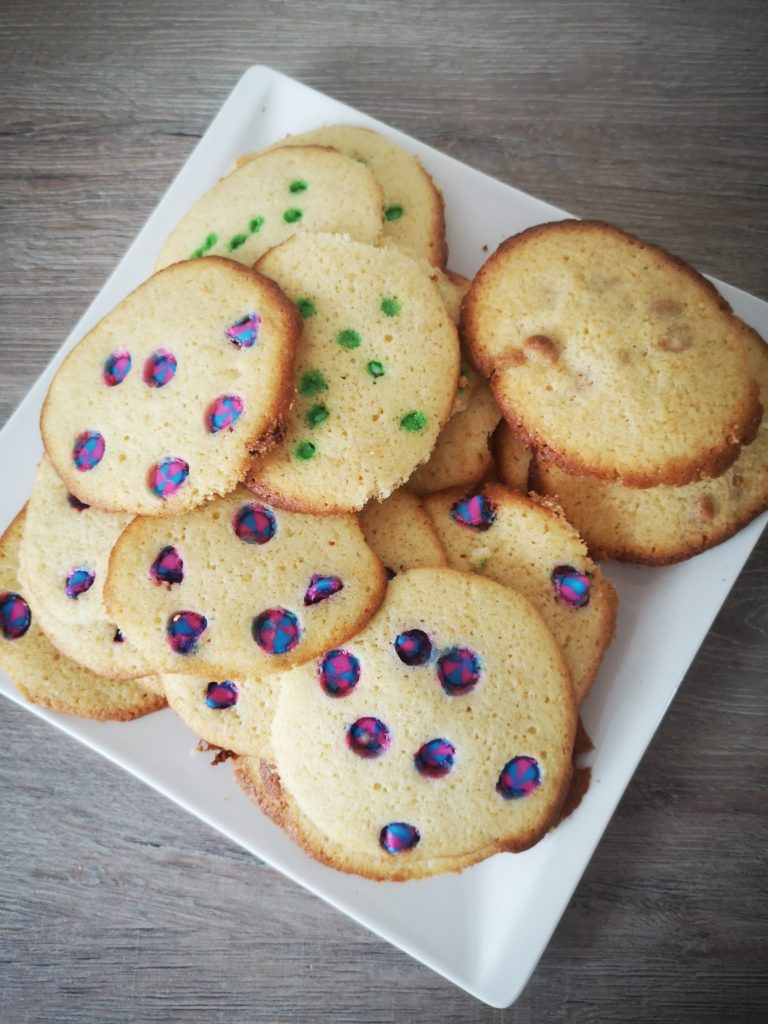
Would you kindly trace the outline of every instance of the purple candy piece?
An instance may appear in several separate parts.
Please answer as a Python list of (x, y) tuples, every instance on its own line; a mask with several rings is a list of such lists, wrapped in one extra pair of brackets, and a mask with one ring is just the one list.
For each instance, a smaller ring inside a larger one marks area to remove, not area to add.
[(556, 598), (572, 608), (580, 608), (585, 606), (589, 603), (591, 580), (589, 574), (580, 572), (572, 566), (566, 565), (560, 565), (554, 569), (551, 576)]
[(73, 599), (77, 599), (91, 588), (96, 578), (96, 572), (87, 567), (76, 567), (70, 571), (66, 578), (65, 591), (68, 598)]
[(541, 784), (541, 769), (536, 759), (530, 756), (520, 755), (512, 759), (504, 766), (497, 781), (496, 790), (504, 799), (519, 799), (527, 796), (534, 792)]
[(391, 742), (390, 732), (385, 723), (374, 717), (363, 717), (356, 720), (347, 730), (347, 744), (354, 753), (363, 758), (376, 758), (387, 751)]
[(414, 848), (420, 840), (420, 832), (416, 827), (404, 822), (393, 822), (382, 828), (379, 838), (380, 845), (388, 854), (395, 855), (403, 853)]
[(244, 400), (237, 394), (226, 394), (220, 396), (211, 403), (206, 414), (206, 424), (210, 433), (217, 433), (223, 430), (232, 430), (239, 419), (244, 409)]
[(121, 644), (125, 642), (125, 637), (122, 631), (118, 628), (116, 628), (115, 633), (113, 637), (113, 643)]
[(177, 359), (170, 350), (160, 348), (150, 355), (145, 362), (143, 376), (144, 382), (149, 386), (155, 388), (161, 388), (167, 385), (175, 376), (177, 369)]
[(446, 693), (452, 696), (461, 696), (473, 690), (480, 678), (481, 664), (479, 656), (469, 648), (454, 647), (449, 650), (438, 659), (437, 673), (442, 686)]
[(252, 348), (258, 340), (262, 319), (258, 314), (251, 312), (246, 315), (228, 327), (225, 332), (228, 339), (238, 348)]
[(400, 660), (405, 664), (412, 667), (417, 666), (422, 666), (430, 660), (433, 648), (430, 638), (423, 630), (413, 629), (399, 633), (394, 642), (394, 648)]
[(301, 632), (300, 622), (296, 614), (282, 607), (275, 607), (263, 611), (253, 620), (252, 633), (254, 639), (258, 646), (268, 654), (281, 655), (289, 652), (297, 646), (300, 640)]
[(14, 592), (1, 592), (0, 597), (0, 630), (5, 640), (14, 640), (19, 639), (25, 635), (31, 624), (31, 612), (29, 606), (22, 596)]
[(67, 496), (67, 500), (69, 505), (78, 512), (81, 512), (90, 508), (90, 506), (82, 502), (74, 495), (70, 493)]
[(108, 387), (113, 387), (118, 385), (123, 382), (130, 372), (132, 367), (132, 359), (130, 354), (126, 348), (120, 348), (106, 358), (104, 365), (103, 372), (103, 380)]
[(169, 618), (166, 630), (168, 644), (174, 652), (183, 655), (187, 655), (195, 652), (198, 646), (198, 642), (207, 627), (207, 620), (205, 616), (195, 611), (185, 610), (176, 613)]
[(184, 565), (181, 555), (175, 547), (169, 545), (162, 548), (149, 569), (149, 578), (158, 585), (166, 584), (169, 589), (175, 584), (180, 584), (184, 578)]
[(220, 682), (210, 682), (207, 687), (206, 692), (206, 703), (209, 708), (216, 710), (222, 710), (232, 707), (237, 703), (239, 692), (237, 685), (229, 680), (225, 680)]
[(423, 745), (414, 756), (415, 765), (420, 774), (432, 778), (441, 778), (446, 776), (453, 767), (456, 750), (451, 742), (442, 738), (438, 738), (429, 741)]
[(361, 673), (360, 661), (350, 652), (336, 648), (326, 653), (319, 664), (318, 675), (321, 686), (327, 695), (333, 697), (343, 697), (350, 693), (358, 683)]
[(306, 591), (304, 598), (304, 606), (314, 605), (326, 600), (335, 594), (343, 590), (344, 586), (343, 582), (339, 577), (317, 574), (313, 574), (310, 579), (310, 583)]
[(462, 499), (452, 506), (450, 513), (455, 522), (460, 525), (482, 531), (488, 530), (496, 519), (496, 509), (493, 503), (483, 494), (479, 494)]
[(86, 472), (95, 468), (103, 459), (105, 452), (105, 442), (103, 436), (97, 431), (87, 430), (76, 436), (71, 459), (79, 472)]
[(148, 477), (148, 484), (153, 493), (162, 500), (166, 500), (178, 492), (185, 482), (189, 474), (189, 464), (184, 460), (177, 457), (167, 457), (151, 467)]
[(271, 509), (260, 503), (252, 502), (241, 507), (235, 514), (232, 521), (232, 527), (236, 536), (245, 543), (262, 545), (270, 541), (275, 535), (277, 528), (277, 520)]

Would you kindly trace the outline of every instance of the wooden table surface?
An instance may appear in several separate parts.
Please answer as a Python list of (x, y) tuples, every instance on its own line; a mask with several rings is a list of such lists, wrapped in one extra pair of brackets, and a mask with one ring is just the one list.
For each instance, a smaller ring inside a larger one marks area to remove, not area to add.
[[(760, 2), (584, 2), (577, 0), (510, 2), (255, 2), (4, 0), (0, 19), (1, 137), (0, 423), (5, 421), (99, 288), (246, 67), (269, 64), (512, 184), (583, 215), (608, 219), (682, 254), (702, 270), (768, 297), (766, 190), (766, 14)], [(6, 700), (0, 708), (0, 1024), (97, 1021), (314, 1022), (490, 1021), (521, 1022), (735, 1022), (763, 1020), (766, 997), (766, 677), (768, 673), (768, 544), (764, 538), (725, 604), (611, 823), (535, 974), (513, 1009), (492, 1011), (311, 896), (123, 772)]]

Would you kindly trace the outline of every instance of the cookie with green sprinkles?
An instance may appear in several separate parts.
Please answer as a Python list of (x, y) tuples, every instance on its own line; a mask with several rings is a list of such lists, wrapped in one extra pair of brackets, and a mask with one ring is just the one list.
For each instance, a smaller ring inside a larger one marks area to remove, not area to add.
[(384, 225), (381, 187), (369, 168), (327, 146), (308, 145), (266, 151), (238, 167), (202, 196), (183, 217), (162, 247), (157, 264), (158, 269), (178, 261), (215, 255), (227, 256), (249, 267), (271, 248), (297, 232), (342, 232), (367, 243), (374, 243), (380, 236)]
[(460, 356), (456, 329), (437, 286), (422, 264), (393, 249), (368, 246), (336, 235), (297, 235), (259, 260), (258, 269), (276, 282), (295, 303), (311, 302), (313, 313), (305, 319), (297, 354), (294, 400), (286, 420), (283, 441), (269, 452), (254, 458), (245, 482), (254, 492), (281, 507), (322, 514), (359, 510), (371, 499), (383, 499), (411, 475), (415, 467), (427, 459), (451, 411), (459, 382)]
[[(383, 238), (394, 243), (398, 248), (435, 266), (445, 267), (447, 255), (443, 196), (433, 180), (417, 158), (375, 131), (351, 125), (330, 125), (280, 140), (276, 147), (291, 147), (315, 145), (332, 147), (371, 171), (381, 186), (383, 193)], [(250, 154), (240, 158), (239, 167), (257, 158), (259, 154)]]

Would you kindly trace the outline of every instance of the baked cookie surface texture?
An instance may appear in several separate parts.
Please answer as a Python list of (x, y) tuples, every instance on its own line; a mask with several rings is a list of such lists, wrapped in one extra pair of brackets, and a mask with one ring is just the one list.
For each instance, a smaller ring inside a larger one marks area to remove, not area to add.
[(380, 558), (389, 578), (414, 568), (447, 566), (446, 556), (430, 518), (419, 499), (407, 491), (399, 489), (382, 502), (369, 502), (358, 516), (367, 543)]

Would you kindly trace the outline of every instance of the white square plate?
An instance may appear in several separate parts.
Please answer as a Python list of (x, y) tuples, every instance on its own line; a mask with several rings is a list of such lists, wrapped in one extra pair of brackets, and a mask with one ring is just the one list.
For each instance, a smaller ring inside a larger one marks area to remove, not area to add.
[[(228, 767), (211, 770), (208, 757), (189, 757), (195, 740), (170, 710), (128, 724), (98, 723), (55, 714), (26, 703), (0, 672), (0, 691), (115, 762), (259, 857), (482, 1000), (496, 1007), (508, 1006), (518, 996), (539, 959), (622, 794), (706, 633), (765, 525), (765, 515), (727, 543), (679, 566), (659, 569), (609, 565), (606, 570), (620, 592), (619, 630), (582, 714), (595, 745), (592, 785), (578, 810), (532, 850), (520, 855), (500, 854), (462, 873), (404, 884), (372, 882), (339, 873), (313, 862), (278, 830), (233, 785)], [(238, 154), (263, 147), (286, 135), (336, 121), (370, 126), (419, 156), (445, 193), (452, 269), (471, 276), (502, 239), (534, 224), (566, 217), (567, 213), (488, 177), (340, 103), (267, 68), (254, 66), (244, 75), (141, 232), (46, 371), (0, 433), (0, 528), (6, 525), (28, 497), (41, 448), (37, 427), (39, 412), (51, 375), (65, 353), (107, 312), (150, 274), (162, 242), (191, 203), (229, 170)], [(763, 334), (768, 334), (768, 304), (734, 288), (717, 283), (738, 314)]]

